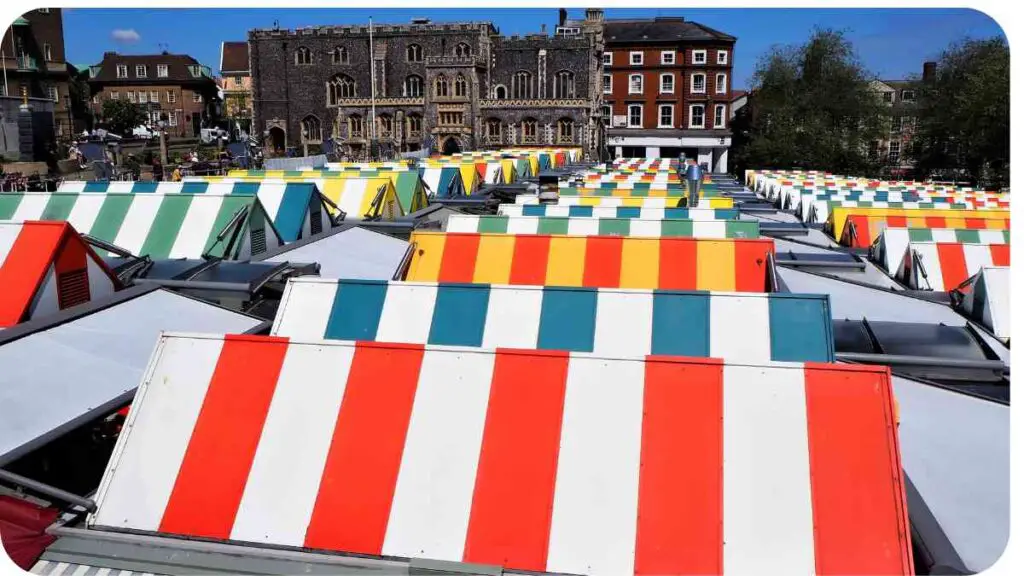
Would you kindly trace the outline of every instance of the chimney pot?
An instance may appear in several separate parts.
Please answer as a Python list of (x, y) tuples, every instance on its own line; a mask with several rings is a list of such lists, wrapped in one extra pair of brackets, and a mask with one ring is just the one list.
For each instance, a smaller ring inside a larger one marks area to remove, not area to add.
[(564, 26), (565, 21), (567, 18), (567, 10), (564, 8), (560, 8), (559, 11), (559, 26)]

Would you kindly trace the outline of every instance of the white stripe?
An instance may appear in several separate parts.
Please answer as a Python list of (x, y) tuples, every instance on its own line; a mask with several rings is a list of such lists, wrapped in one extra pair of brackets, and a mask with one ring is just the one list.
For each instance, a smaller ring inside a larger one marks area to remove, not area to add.
[(417, 389), (381, 554), (389, 556), (422, 557), (462, 562), (486, 415), (495, 355), (490, 353), (426, 351), (422, 362)]
[[(169, 258), (199, 258), (205, 249), (207, 241), (215, 224), (218, 213), (224, 200), (224, 196), (216, 195), (197, 194), (192, 198), (174, 243), (169, 253)], [(269, 245), (272, 235), (268, 230), (267, 239)]]
[(104, 475), (110, 482), (100, 487), (94, 522), (99, 525), (157, 531), (169, 498), (223, 345), (222, 338), (190, 338), (163, 337), (158, 349), (159, 356), (154, 356), (155, 368), (147, 381), (143, 382), (134, 400), (132, 409)]
[(49, 561), (45, 560), (40, 560), (30, 569), (30, 573), (35, 574), (43, 574), (46, 568), (50, 563)]
[(112, 294), (115, 291), (113, 282), (110, 277), (101, 267), (101, 263), (91, 256), (87, 254), (86, 259), (86, 267), (89, 290), (89, 300), (96, 300)]
[(501, 347), (533, 349), (537, 347), (541, 311), (543, 299), (543, 290), (538, 287), (505, 287), (491, 286), (487, 314), (482, 342), (482, 347), (490, 349)]
[(403, 343), (424, 343), (428, 341), (437, 293), (437, 284), (423, 284), (409, 285), (395, 282), (389, 283), (377, 331), (376, 341)]
[[(497, 215), (502, 216), (521, 216), (523, 212), (523, 206), (518, 204), (500, 204), (498, 207)], [(516, 198), (517, 200), (522, 197), (521, 196)]]
[[(179, 194), (183, 192), (184, 182), (159, 182), (157, 184), (155, 192), (161, 194)], [(186, 177), (184, 181), (197, 182), (206, 182), (205, 179), (198, 177)]]
[(723, 369), (723, 572), (726, 576), (754, 574), (811, 574), (815, 573), (814, 534), (811, 494), (805, 393), (802, 367), (796, 364), (793, 368), (733, 365), (726, 364)]
[(86, 565), (79, 565), (72, 574), (72, 576), (83, 576), (92, 566)]
[(909, 231), (905, 228), (887, 228), (882, 230), (882, 239), (885, 249), (885, 259), (884, 264), (888, 273), (893, 274), (897, 269), (910, 242)]
[(507, 234), (537, 234), (539, 226), (539, 219), (535, 217), (516, 217), (508, 219), (507, 223)]
[(153, 194), (133, 194), (131, 204), (124, 218), (121, 226), (112, 244), (138, 255), (153, 226), (156, 215), (165, 196)]
[(283, 200), (286, 188), (286, 183), (263, 183), (259, 185), (257, 195), (264, 208), (271, 220), (275, 220)]
[[(918, 288), (924, 290), (943, 290), (944, 284), (941, 264), (935, 243), (916, 243), (912, 242), (907, 249), (916, 251), (920, 257), (920, 261), (925, 273), (927, 273), (927, 281), (919, 269), (916, 280), (918, 284)], [(913, 267), (913, 260), (911, 264)]]
[(447, 232), (468, 233), (474, 233), (478, 231), (481, 220), (480, 216), (470, 215), (458, 215), (454, 214), (448, 217), (445, 228)]
[[(961, 244), (966, 265), (967, 277), (972, 276), (980, 271), (983, 267), (992, 265), (992, 259), (991, 250), (988, 245), (978, 244)], [(966, 277), (958, 280), (961, 281), (966, 280)]]
[(87, 181), (66, 181), (61, 183), (58, 187), (57, 191), (61, 192), (78, 193), (83, 192), (87, 184)]
[(346, 220), (359, 220), (363, 219), (364, 214), (360, 212), (365, 194), (376, 194), (376, 188), (368, 189), (366, 180), (360, 179), (346, 179), (341, 192), (341, 196), (337, 203), (340, 209), (346, 213)]
[[(222, 182), (216, 182), (208, 183), (204, 195), (231, 195), (234, 191), (234, 182)], [(262, 192), (264, 187), (269, 185), (263, 180), (257, 188), (258, 192), (257, 195)]]
[(17, 238), (20, 234), (24, 226), (22, 223), (12, 223), (0, 222), (0, 269), (3, 266), (4, 262), (10, 253)]
[(771, 360), (771, 345), (769, 313), (769, 300), (766, 296), (713, 294), (710, 299), (710, 356), (728, 361), (748, 362), (767, 361)]
[(986, 229), (984, 230), (979, 230), (979, 242), (983, 244), (993, 245), (994, 244), (999, 245), (1007, 243), (1002, 230), (998, 230)]
[(640, 219), (657, 220), (661, 220), (665, 218), (665, 211), (663, 208), (651, 207), (641, 207), (640, 212)]
[(133, 193), (135, 182), (129, 181), (113, 181), (107, 183), (106, 192), (109, 193)]
[(51, 197), (51, 193), (26, 193), (22, 194), (22, 199), (17, 208), (10, 218), (13, 221), (37, 220), (41, 219), (43, 213)]
[(547, 571), (599, 575), (620, 575), (633, 573), (636, 532), (643, 400), (644, 363), (639, 361), (611, 362), (604, 359), (573, 355), (570, 360), (565, 399), (551, 522)]
[(658, 238), (662, 236), (662, 220), (651, 220), (634, 218), (630, 220), (630, 237), (641, 237)]
[(49, 576), (61, 576), (66, 571), (70, 564), (64, 562), (60, 562), (55, 565), (53, 570), (50, 572)]
[[(313, 346), (291, 345), (285, 356), (230, 536), (236, 540), (297, 546), (302, 546), (313, 510), (331, 443), (355, 349), (351, 346)], [(323, 378), (324, 370), (330, 370), (331, 378)]]
[(553, 217), (569, 217), (569, 206), (553, 205), (545, 205), (544, 216)]
[(726, 239), (725, 229), (726, 225), (725, 221), (720, 220), (704, 221), (693, 221), (693, 236), (699, 238), (707, 238)]
[(600, 219), (596, 218), (570, 218), (568, 222), (567, 231), (569, 235), (586, 236), (595, 235), (599, 234)]
[(326, 330), (337, 292), (342, 286), (338, 283), (313, 280), (289, 279), (275, 318), (271, 334), (301, 340), (319, 340), (324, 338)]
[(611, 206), (606, 206), (601, 205), (592, 207), (592, 217), (599, 218), (613, 218), (617, 217), (617, 207)]
[(78, 195), (72, 208), (68, 216), (67, 220), (79, 233), (89, 234), (108, 196), (104, 194), (83, 193)]
[(59, 300), (57, 290), (57, 284), (55, 270), (55, 266), (51, 263), (46, 269), (44, 278), (40, 289), (37, 290), (31, 302), (31, 308), (29, 312), (29, 318), (53, 313), (59, 310)]
[(595, 316), (594, 353), (601, 354), (610, 354), (616, 356), (639, 356), (651, 354), (653, 303), (653, 292), (633, 292), (601, 290), (598, 291)]

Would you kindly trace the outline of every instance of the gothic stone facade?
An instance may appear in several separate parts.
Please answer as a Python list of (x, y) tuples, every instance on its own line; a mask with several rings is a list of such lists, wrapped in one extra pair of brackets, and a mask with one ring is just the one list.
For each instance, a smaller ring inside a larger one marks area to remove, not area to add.
[[(429, 148), (432, 153), (515, 146), (544, 145), (579, 146), (593, 158), (603, 146), (603, 125), (600, 118), (600, 89), (603, 12), (591, 9), (584, 25), (568, 34), (501, 37), (491, 22), (425, 23), (374, 26), (372, 53), (369, 25), (334, 26), (291, 30), (252, 30), (249, 35), (256, 126), (265, 131), (267, 148), (280, 152), (287, 146), (310, 152), (331, 138), (341, 154), (354, 159), (367, 158), (371, 136), (376, 135), (383, 155)], [(371, 126), (371, 81), (375, 81), (376, 124)]]

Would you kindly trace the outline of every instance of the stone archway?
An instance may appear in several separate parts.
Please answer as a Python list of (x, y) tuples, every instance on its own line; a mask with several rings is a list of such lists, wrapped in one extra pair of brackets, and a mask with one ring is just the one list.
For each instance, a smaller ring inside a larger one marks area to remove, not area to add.
[(461, 152), (461, 145), (457, 136), (449, 136), (443, 143), (441, 149), (442, 154), (446, 155), (450, 155), (455, 154)]
[(275, 154), (283, 154), (285, 150), (285, 132), (281, 127), (275, 126), (269, 129), (269, 135), (271, 143), (271, 148)]

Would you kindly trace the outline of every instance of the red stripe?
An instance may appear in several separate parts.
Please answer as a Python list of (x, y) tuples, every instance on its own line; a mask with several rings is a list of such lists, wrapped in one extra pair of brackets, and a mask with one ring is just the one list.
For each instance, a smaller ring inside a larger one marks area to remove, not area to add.
[[(649, 356), (645, 368), (644, 411), (642, 431), (637, 533), (634, 570), (636, 574), (722, 574), (723, 526), (722, 462), (723, 374), (720, 360), (678, 362)], [(700, 440), (691, 442), (680, 441), (687, 438)]]
[(984, 229), (987, 227), (985, 219), (975, 218), (965, 218), (965, 225), (967, 229)]
[(697, 285), (697, 243), (695, 239), (687, 238), (661, 238), (660, 242), (659, 259), (659, 289), (670, 289), (695, 290)]
[(774, 254), (774, 245), (771, 240), (753, 239), (733, 239), (735, 252), (734, 261), (734, 266), (736, 277), (734, 290), (742, 292), (769, 292), (767, 268), (768, 268), (768, 254)]
[(288, 349), (288, 338), (227, 335), (212, 377), (206, 392), (200, 412), (159, 527), (160, 532), (225, 539), (230, 535), (285, 355)]
[(831, 364), (808, 364), (804, 366), (812, 503), (815, 532), (816, 574), (909, 574), (913, 571), (909, 549), (909, 530), (894, 414), (891, 384), (888, 368), (844, 367)]
[(585, 262), (582, 283), (584, 287), (620, 287), (621, 264), (623, 245), (622, 247), (623, 237), (617, 237), (587, 236), (586, 244)]
[(506, 566), (522, 570), (546, 571), (548, 546), (569, 355), (563, 352), (523, 352), (499, 349), (497, 352), (464, 552), (463, 561)]
[(937, 216), (926, 216), (925, 221), (926, 227), (931, 228), (946, 228), (946, 221), (945, 217)]
[(546, 272), (550, 246), (550, 235), (516, 235), (515, 240), (509, 283), (515, 285), (544, 285), (546, 280)]
[(308, 547), (368, 554), (380, 554), (386, 530), (424, 352), (423, 346), (358, 342), (356, 348), (315, 503), (303, 545)]
[(460, 282), (467, 283), (472, 282), (475, 268), (480, 238), (479, 234), (448, 233), (446, 237), (438, 281), (443, 282)]
[(61, 223), (27, 222), (22, 225), (21, 230), (0, 266), (0, 290), (3, 294), (0, 298), (0, 327), (9, 327), (28, 319), (31, 304), (34, 296), (42, 285), (59, 244), (66, 225)]
[(993, 265), (998, 266), (1010, 266), (1010, 246), (1007, 244), (1000, 244), (996, 245), (989, 245)]
[(899, 216), (894, 215), (886, 217), (886, 221), (887, 225), (894, 227), (898, 227), (903, 228), (907, 227), (907, 217), (902, 215)]
[(957, 243), (937, 243), (936, 247), (944, 283), (943, 290), (950, 290), (956, 287), (968, 277), (968, 273), (962, 245)]

